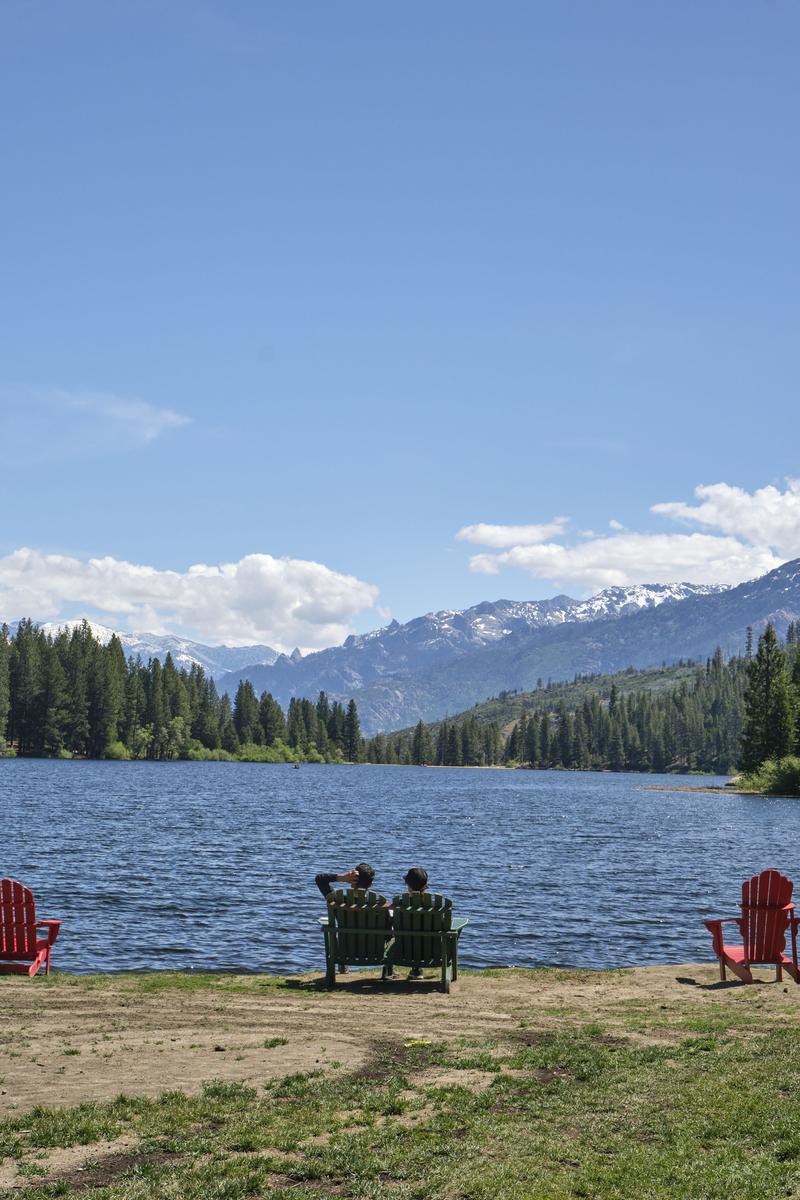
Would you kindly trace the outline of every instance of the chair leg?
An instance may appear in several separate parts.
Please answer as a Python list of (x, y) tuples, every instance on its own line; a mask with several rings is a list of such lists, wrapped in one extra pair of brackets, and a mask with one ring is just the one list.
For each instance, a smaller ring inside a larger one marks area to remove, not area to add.
[(449, 937), (442, 937), (441, 952), (441, 984), (443, 993), (449, 994), (451, 972), (449, 960)]
[(724, 961), (720, 955), (719, 962), (719, 976), (721, 981), (726, 981), (726, 973)]
[(456, 982), (458, 978), (458, 934), (452, 940), (452, 981)]
[(325, 932), (326, 966), (326, 984), (329, 989), (333, 989), (335, 985), (335, 969), (334, 946), (333, 942), (334, 938), (333, 931), (328, 928)]

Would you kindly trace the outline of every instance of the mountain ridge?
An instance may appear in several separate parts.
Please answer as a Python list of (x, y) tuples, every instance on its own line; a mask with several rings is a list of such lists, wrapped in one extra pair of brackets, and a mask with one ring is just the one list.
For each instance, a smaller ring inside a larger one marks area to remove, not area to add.
[(285, 654), (268, 667), (248, 667), (219, 678), (219, 688), (233, 695), (243, 679), (249, 679), (257, 692), (269, 691), (284, 707), (295, 696), (316, 696), (321, 689), (338, 699), (363, 696), (369, 706), (370, 689), (376, 688), (385, 696), (374, 713), (368, 710), (361, 716), (366, 730), (382, 728), (405, 708), (397, 696), (407, 687), (413, 693), (416, 678), (445, 672), (453, 663), (509, 641), (513, 644), (537, 631), (594, 623), (602, 619), (618, 620), (629, 614), (680, 602), (688, 597), (724, 592), (724, 586), (679, 583), (607, 588), (584, 601), (562, 595), (538, 601), (485, 601), (464, 610), (446, 609), (428, 613), (403, 624), (395, 621), (380, 629), (348, 637), (341, 646), (328, 648), (291, 661)]

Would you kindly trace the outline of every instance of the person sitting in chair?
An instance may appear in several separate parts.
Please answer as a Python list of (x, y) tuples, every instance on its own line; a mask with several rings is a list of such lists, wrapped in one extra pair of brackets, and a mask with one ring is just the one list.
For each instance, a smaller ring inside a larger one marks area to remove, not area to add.
[(373, 882), (376, 870), (367, 862), (362, 862), (345, 873), (320, 873), (315, 876), (315, 882), (323, 896), (327, 899), (335, 883), (345, 883), (352, 888), (369, 889)]
[[(424, 893), (428, 887), (428, 876), (426, 870), (419, 866), (414, 866), (409, 869), (404, 877), (404, 882), (409, 893)], [(416, 980), (424, 978), (421, 968), (417, 967), (411, 970), (407, 980)]]
[[(320, 873), (315, 876), (315, 883), (330, 906), (333, 902), (332, 895), (335, 883), (345, 883), (351, 888), (367, 890), (371, 887), (375, 874), (374, 868), (366, 862), (362, 862), (344, 873)], [(347, 964), (339, 964), (339, 973), (348, 973), (348, 968)], [(391, 970), (386, 978), (391, 978)]]

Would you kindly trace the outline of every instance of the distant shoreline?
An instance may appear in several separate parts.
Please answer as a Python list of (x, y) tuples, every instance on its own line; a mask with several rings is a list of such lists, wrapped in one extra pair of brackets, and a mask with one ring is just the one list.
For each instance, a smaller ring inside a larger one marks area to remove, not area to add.
[[(139, 759), (91, 758), (75, 756), (67, 758), (22, 755), (0, 755), (0, 762), (117, 763), (128, 765), (146, 763), (168, 766), (191, 763), (195, 765), (221, 764), (230, 765), (256, 765), (289, 768), (315, 768), (320, 766), (400, 768), (405, 769), (489, 771), (511, 772), (518, 771), (534, 774), (584, 775), (593, 774), (627, 777), (639, 775), (669, 775), (669, 772), (613, 771), (607, 768), (532, 768), (527, 766), (499, 764), (378, 763), (370, 762), (324, 762), (289, 760), (274, 762), (257, 759), (195, 759), (187, 758), (165, 759)], [(641, 785), (647, 790), (722, 792), (728, 794), (761, 795), (765, 793), (738, 789), (727, 785), (669, 786), (664, 784)], [(715, 777), (712, 771), (674, 774), (675, 779)]]

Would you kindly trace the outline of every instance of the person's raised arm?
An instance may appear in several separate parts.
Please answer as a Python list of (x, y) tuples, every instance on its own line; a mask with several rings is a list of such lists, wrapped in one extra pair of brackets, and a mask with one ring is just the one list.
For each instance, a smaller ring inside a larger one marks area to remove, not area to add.
[(353, 885), (358, 881), (358, 871), (354, 868), (349, 871), (342, 873), (320, 873), (316, 875), (315, 882), (323, 896), (327, 899), (328, 895), (333, 889), (333, 884), (337, 882), (346, 883)]

